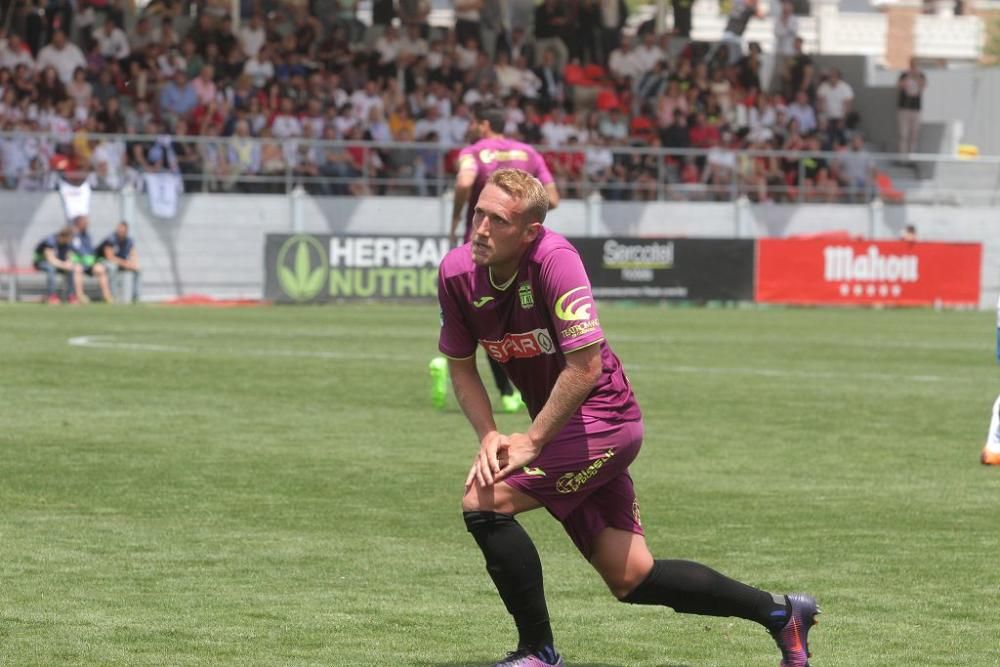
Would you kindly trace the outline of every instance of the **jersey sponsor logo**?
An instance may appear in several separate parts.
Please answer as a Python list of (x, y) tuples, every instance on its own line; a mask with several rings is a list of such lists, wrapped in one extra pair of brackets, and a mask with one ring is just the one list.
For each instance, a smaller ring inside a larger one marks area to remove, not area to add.
[(505, 363), (515, 358), (522, 359), (548, 354), (555, 354), (556, 348), (547, 329), (539, 328), (528, 332), (507, 334), (499, 341), (480, 340), (479, 342), (490, 357), (500, 363)]
[(561, 330), (559, 333), (561, 340), (570, 340), (584, 336), (600, 328), (600, 324), (598, 319), (593, 319), (576, 324)]
[(528, 475), (533, 476), (545, 477), (546, 473), (542, 469), (538, 467), (528, 467), (523, 467), (523, 472)]
[(556, 481), (556, 488), (559, 493), (566, 494), (576, 492), (595, 476), (608, 460), (615, 456), (615, 449), (609, 449), (586, 468), (578, 472), (570, 472), (563, 475)]
[(481, 308), (489, 302), (494, 300), (494, 297), (490, 296), (484, 296), (472, 302), (473, 306), (478, 309)]
[[(582, 321), (591, 319), (591, 309), (593, 301), (587, 286), (581, 286), (570, 290), (558, 297), (554, 305), (555, 314), (560, 319), (566, 321)], [(570, 301), (570, 297), (582, 290), (586, 290), (586, 293)]]
[(518, 288), (518, 293), (521, 307), (524, 309), (528, 309), (532, 308), (534, 304), (533, 293), (530, 281), (525, 281), (520, 284)]
[(480, 162), (485, 165), (490, 164), (495, 161), (501, 162), (524, 161), (528, 161), (528, 153), (523, 150), (517, 149), (502, 151), (498, 151), (494, 149), (481, 149), (478, 154)]

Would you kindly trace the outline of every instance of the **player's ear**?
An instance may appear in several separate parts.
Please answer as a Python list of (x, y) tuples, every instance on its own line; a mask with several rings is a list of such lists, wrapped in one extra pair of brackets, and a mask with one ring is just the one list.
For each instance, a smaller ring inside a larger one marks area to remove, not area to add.
[(525, 228), (524, 235), (525, 241), (532, 242), (538, 237), (543, 223), (535, 221), (527, 224)]

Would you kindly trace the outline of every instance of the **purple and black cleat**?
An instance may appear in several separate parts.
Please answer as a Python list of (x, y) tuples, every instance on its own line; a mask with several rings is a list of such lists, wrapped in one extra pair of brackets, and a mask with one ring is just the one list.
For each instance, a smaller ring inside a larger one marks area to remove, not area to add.
[(494, 664), (493, 667), (565, 667), (565, 663), (557, 653), (555, 657), (555, 662), (549, 662), (539, 657), (527, 649), (519, 649), (519, 650), (508, 654), (503, 660)]
[(804, 594), (789, 594), (787, 597), (791, 606), (791, 617), (782, 629), (775, 631), (771, 633), (782, 654), (782, 660), (779, 667), (809, 667), (809, 661), (808, 634), (811, 627), (818, 623), (817, 616), (821, 612), (814, 597)]

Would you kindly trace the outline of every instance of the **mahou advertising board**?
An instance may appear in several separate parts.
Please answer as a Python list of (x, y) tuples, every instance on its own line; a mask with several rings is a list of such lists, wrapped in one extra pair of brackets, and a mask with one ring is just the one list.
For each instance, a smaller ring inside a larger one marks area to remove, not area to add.
[(974, 306), (979, 302), (982, 246), (977, 243), (945, 243), (890, 241), (859, 241), (816, 239), (760, 239), (757, 248), (756, 301), (766, 303), (831, 305), (848, 304), (919, 306), (923, 305)]

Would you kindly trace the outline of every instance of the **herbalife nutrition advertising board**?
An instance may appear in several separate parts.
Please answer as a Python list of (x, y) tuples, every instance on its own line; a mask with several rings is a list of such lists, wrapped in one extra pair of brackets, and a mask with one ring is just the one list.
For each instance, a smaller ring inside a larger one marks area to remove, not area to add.
[[(436, 299), (437, 267), (449, 249), (446, 238), (419, 236), (375, 236), (287, 234), (269, 234), (265, 243), (265, 299), (286, 303), (321, 303), (336, 299)], [(754, 245), (753, 240), (711, 239), (678, 239), (570, 238), (579, 251), (592, 282), (594, 295), (599, 298), (706, 300), (749, 300), (753, 299)]]
[(265, 299), (286, 303), (321, 303), (336, 299), (376, 299), (437, 298), (437, 267), (449, 249), (447, 238), (421, 236), (363, 236), (316, 234), (268, 234), (265, 243)]

